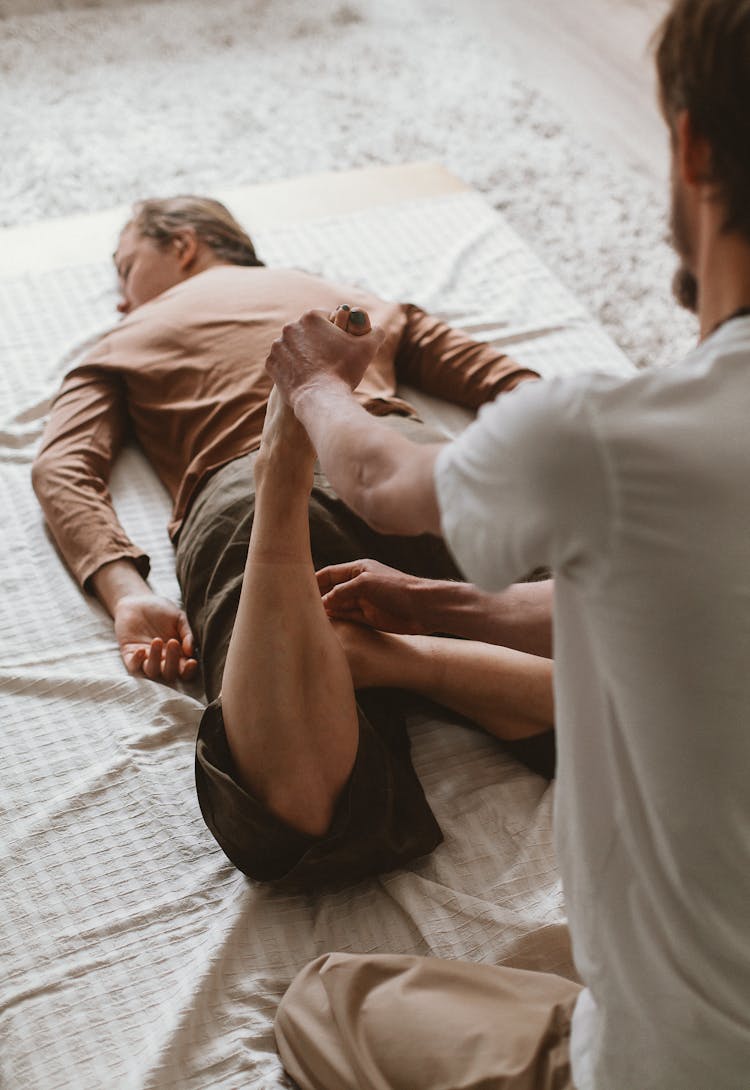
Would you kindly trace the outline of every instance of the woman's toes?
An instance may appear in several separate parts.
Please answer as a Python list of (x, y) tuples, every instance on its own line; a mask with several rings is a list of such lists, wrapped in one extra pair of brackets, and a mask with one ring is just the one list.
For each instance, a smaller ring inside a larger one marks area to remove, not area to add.
[(329, 320), (339, 328), (351, 334), (358, 336), (371, 332), (371, 325), (368, 313), (362, 308), (357, 307), (352, 308), (347, 304), (340, 304), (330, 315)]
[(330, 318), (331, 322), (339, 328), (346, 331), (351, 309), (348, 304), (340, 304), (331, 315)]
[(357, 336), (363, 335), (371, 331), (371, 325), (369, 316), (367, 312), (361, 308), (355, 308), (350, 312), (347, 327), (347, 331)]

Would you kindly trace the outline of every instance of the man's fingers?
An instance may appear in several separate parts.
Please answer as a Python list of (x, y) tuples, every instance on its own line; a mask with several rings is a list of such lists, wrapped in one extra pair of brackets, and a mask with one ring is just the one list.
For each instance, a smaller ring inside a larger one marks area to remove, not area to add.
[(340, 583), (333, 587), (323, 597), (323, 602), (326, 610), (344, 611), (350, 609), (362, 609), (362, 603), (367, 597), (367, 588), (369, 581), (368, 572), (362, 572), (345, 582)]
[(330, 609), (326, 608), (326, 614), (331, 621), (342, 621), (364, 625), (369, 624), (363, 611), (357, 608), (343, 609)]
[(363, 562), (358, 561), (327, 566), (317, 571), (316, 576), (321, 594), (325, 594), (338, 584), (348, 582), (364, 571)]
[(339, 612), (353, 605), (350, 591), (351, 583), (346, 583), (335, 586), (322, 596), (322, 601), (327, 612)]
[[(365, 311), (354, 307), (344, 330), (342, 326), (345, 311), (339, 309), (332, 315), (323, 311), (309, 311), (296, 321), (284, 326), (281, 336), (273, 342), (266, 361), (266, 369), (285, 401), (293, 406), (296, 393), (310, 383), (325, 377), (343, 381), (352, 389), (356, 388), (371, 361), (376, 355), (385, 339), (385, 333), (377, 328), (370, 330), (369, 319)], [(367, 334), (360, 344), (356, 344), (360, 334)], [(350, 336), (356, 328), (358, 336)]]

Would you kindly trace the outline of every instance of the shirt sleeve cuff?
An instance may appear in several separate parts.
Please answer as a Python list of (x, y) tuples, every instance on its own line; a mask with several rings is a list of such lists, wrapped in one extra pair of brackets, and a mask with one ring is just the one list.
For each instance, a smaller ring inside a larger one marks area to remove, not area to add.
[(146, 579), (150, 571), (150, 557), (142, 551), (134, 548), (130, 550), (123, 550), (95, 558), (88, 558), (72, 568), (73, 573), (84, 591), (89, 594), (94, 595), (94, 589), (91, 581), (94, 575), (106, 564), (123, 559), (132, 561), (141, 577)]

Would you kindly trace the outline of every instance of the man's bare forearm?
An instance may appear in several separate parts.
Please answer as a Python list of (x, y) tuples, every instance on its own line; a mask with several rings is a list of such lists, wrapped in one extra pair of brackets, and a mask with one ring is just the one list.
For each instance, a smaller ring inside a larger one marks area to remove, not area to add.
[(548, 658), (552, 658), (552, 622), (553, 580), (514, 584), (499, 593), (486, 593), (470, 583), (424, 580), (414, 585), (414, 614), (426, 630), (509, 647)]
[(433, 469), (438, 447), (415, 444), (394, 432), (362, 408), (345, 385), (334, 381), (323, 381), (298, 392), (293, 401), (294, 411), (307, 430), (323, 468), (336, 492), (352, 510), (378, 532), (403, 534), (440, 533), (440, 521), (433, 479)]

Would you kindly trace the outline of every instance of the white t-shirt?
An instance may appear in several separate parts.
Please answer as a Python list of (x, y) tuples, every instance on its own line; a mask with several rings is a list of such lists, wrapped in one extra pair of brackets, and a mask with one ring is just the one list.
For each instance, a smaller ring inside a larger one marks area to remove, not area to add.
[(748, 1090), (750, 1086), (750, 317), (726, 323), (678, 366), (628, 379), (599, 376), (526, 384), (483, 409), (474, 425), (438, 455), (436, 484), (445, 538), (468, 577), (487, 589), (500, 589), (540, 564), (555, 572), (554, 639), (558, 766), (556, 841), (577, 966), (585, 986), (573, 1017), (573, 1078), (579, 1090)]

